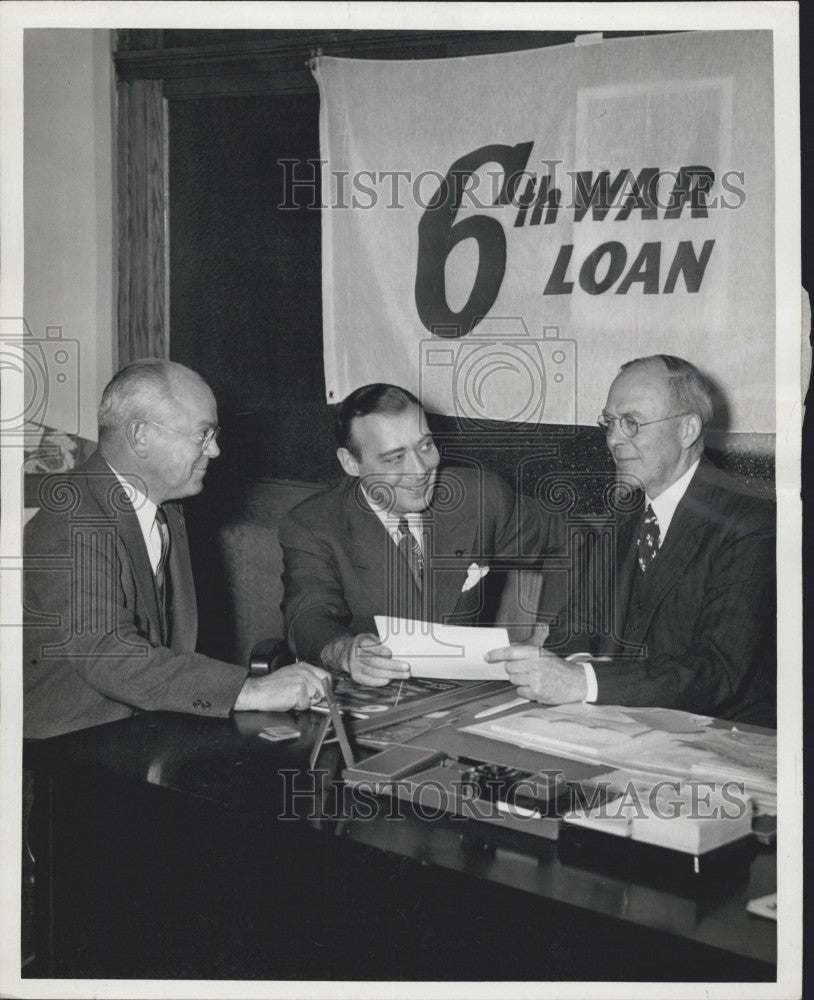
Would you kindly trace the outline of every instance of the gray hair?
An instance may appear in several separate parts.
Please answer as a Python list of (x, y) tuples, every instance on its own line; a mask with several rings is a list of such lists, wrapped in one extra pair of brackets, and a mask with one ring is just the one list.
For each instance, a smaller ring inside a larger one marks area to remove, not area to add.
[(203, 381), (197, 373), (175, 362), (154, 358), (144, 358), (131, 363), (115, 374), (104, 390), (98, 411), (98, 428), (100, 438), (111, 435), (128, 426), (132, 420), (147, 419), (174, 403), (174, 384), (181, 379), (190, 377)]
[(714, 392), (710, 380), (691, 363), (679, 357), (665, 354), (659, 354), (635, 359), (621, 366), (623, 371), (635, 366), (643, 366), (660, 361), (666, 369), (666, 383), (672, 400), (679, 412), (697, 414), (704, 429), (712, 421), (714, 410), (713, 396)]

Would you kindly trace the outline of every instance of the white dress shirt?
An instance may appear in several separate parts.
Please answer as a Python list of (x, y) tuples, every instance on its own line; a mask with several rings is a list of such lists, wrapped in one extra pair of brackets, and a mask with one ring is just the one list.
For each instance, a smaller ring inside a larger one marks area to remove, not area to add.
[(362, 488), (365, 499), (385, 528), (398, 548), (401, 538), (398, 527), (399, 523), (402, 518), (406, 519), (411, 534), (423, 552), (422, 517), (420, 513), (393, 514), (376, 505), (366, 491)]
[[(646, 502), (651, 505), (659, 525), (659, 549), (663, 544), (668, 530), (678, 505), (685, 493), (700, 463), (700, 457), (688, 469), (681, 477), (654, 499), (645, 494)], [(594, 703), (598, 698), (598, 686), (595, 670), (588, 658), (589, 654), (581, 653), (576, 653), (566, 658), (571, 662), (582, 662), (588, 687), (588, 692), (584, 701)]]
[(127, 496), (134, 508), (145, 543), (153, 573), (157, 571), (160, 562), (162, 551), (162, 541), (160, 529), (156, 519), (157, 505), (137, 489), (110, 466), (111, 470), (123, 487)]

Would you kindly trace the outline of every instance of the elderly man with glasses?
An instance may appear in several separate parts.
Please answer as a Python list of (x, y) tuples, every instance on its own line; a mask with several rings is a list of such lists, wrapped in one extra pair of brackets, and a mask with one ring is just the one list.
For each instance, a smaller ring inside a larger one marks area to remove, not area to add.
[(618, 480), (636, 490), (636, 509), (615, 513), (615, 550), (611, 556), (600, 544), (582, 553), (572, 581), (570, 605), (560, 616), (543, 646), (517, 645), (492, 651), (486, 659), (503, 662), (520, 695), (548, 704), (584, 701), (608, 704), (667, 707), (772, 726), (776, 723), (776, 628), (775, 511), (772, 503), (755, 496), (704, 458), (704, 429), (713, 416), (712, 391), (706, 378), (690, 363), (667, 354), (627, 362), (612, 384), (599, 423), (616, 466)]
[(263, 677), (249, 677), (245, 667), (214, 660), (196, 652), (197, 610), (184, 518), (176, 501), (200, 493), (209, 462), (219, 455), (216, 402), (210, 388), (194, 371), (172, 362), (144, 358), (120, 370), (105, 389), (98, 413), (99, 447), (84, 466), (74, 472), (45, 478), (40, 493), (40, 510), (26, 527), (25, 551), (24, 690), (24, 736), (44, 738), (127, 717), (137, 710), (167, 710), (222, 717), (234, 710), (282, 711), (306, 707), (319, 698), (326, 671), (300, 663)]

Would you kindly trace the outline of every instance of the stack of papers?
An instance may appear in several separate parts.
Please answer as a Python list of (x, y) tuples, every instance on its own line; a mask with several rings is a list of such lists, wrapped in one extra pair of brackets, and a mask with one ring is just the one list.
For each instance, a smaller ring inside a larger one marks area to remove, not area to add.
[(630, 740), (650, 731), (650, 727), (633, 719), (622, 709), (614, 707), (597, 712), (590, 705), (578, 704), (561, 706), (557, 708), (535, 708), (491, 722), (492, 734), (526, 748), (564, 755), (579, 754), (589, 759), (617, 751)]
[(682, 781), (711, 782), (719, 786), (739, 784), (762, 811), (776, 812), (777, 774), (777, 734), (745, 732), (737, 729), (712, 727), (712, 718), (671, 710), (580, 704), (537, 708), (467, 727), (465, 731), (566, 758), (605, 764), (656, 777), (676, 777)]
[(553, 707), (537, 707), (510, 716), (468, 727), (466, 731), (508, 742), (523, 747), (586, 761), (624, 764), (628, 753), (638, 756), (648, 752), (648, 738), (658, 731), (665, 736), (683, 739), (705, 729), (713, 720), (709, 717), (655, 708), (630, 708), (576, 703)]

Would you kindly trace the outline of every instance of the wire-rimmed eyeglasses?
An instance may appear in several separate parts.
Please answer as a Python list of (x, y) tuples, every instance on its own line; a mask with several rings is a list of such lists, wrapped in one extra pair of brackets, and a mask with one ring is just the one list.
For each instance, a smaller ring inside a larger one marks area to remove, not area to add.
[(221, 429), (219, 425), (204, 432), (203, 431), (188, 433), (179, 431), (154, 421), (150, 420), (145, 422), (147, 422), (166, 431), (182, 436), (187, 437), (196, 442), (200, 447), (203, 454), (211, 444), (216, 441), (220, 433)]
[(645, 422), (640, 422), (630, 415), (625, 414), (618, 417), (609, 415), (604, 413), (597, 418), (597, 424), (607, 435), (612, 429), (614, 424), (618, 422), (623, 433), (629, 438), (634, 438), (642, 427), (690, 414), (685, 412)]

